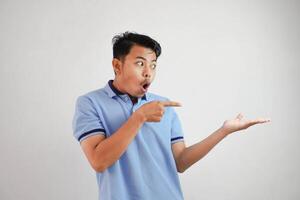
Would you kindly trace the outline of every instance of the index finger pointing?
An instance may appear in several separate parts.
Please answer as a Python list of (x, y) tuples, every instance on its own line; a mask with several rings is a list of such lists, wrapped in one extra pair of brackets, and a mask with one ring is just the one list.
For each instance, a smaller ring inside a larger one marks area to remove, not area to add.
[(161, 104), (166, 107), (175, 106), (173, 107), (178, 107), (182, 106), (179, 102), (169, 101), (162, 101)]

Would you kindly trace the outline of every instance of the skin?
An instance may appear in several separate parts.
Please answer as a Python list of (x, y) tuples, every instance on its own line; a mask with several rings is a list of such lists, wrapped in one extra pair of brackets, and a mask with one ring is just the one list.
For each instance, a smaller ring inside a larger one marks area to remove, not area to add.
[(131, 97), (132, 103), (136, 103), (138, 97), (142, 97), (146, 92), (142, 90), (142, 86), (145, 82), (151, 84), (155, 77), (156, 71), (156, 54), (150, 49), (135, 45), (132, 48), (129, 53), (125, 58), (120, 60), (118, 59), (112, 59), (112, 63), (116, 76), (114, 82), (113, 80), (113, 85), (119, 90), (124, 93), (128, 93)]
[[(159, 122), (164, 114), (165, 107), (172, 106), (177, 107), (182, 105), (178, 102), (170, 101), (153, 101), (143, 105), (131, 115), (127, 121), (111, 136), (107, 138), (101, 134), (92, 136), (82, 141), (81, 146), (89, 162), (95, 171), (102, 172), (113, 164), (120, 158), (145, 122)], [(151, 49), (135, 45), (131, 49), (128, 55), (124, 58), (119, 60), (115, 58), (111, 62), (116, 75), (113, 84), (119, 91), (129, 94), (134, 105), (137, 101), (137, 98), (142, 97), (148, 91), (143, 89), (143, 84), (146, 83), (150, 84), (154, 80), (156, 72), (156, 55)], [(235, 132), (246, 129), (251, 126), (258, 124), (269, 122), (269, 119), (259, 118), (252, 120), (244, 120), (241, 112), (234, 119), (226, 120), (222, 126), (203, 140), (187, 148), (184, 142), (179, 142), (172, 144), (172, 150), (174, 159), (177, 167), (177, 171), (181, 173), (205, 156), (211, 149), (223, 139), (229, 135)]]

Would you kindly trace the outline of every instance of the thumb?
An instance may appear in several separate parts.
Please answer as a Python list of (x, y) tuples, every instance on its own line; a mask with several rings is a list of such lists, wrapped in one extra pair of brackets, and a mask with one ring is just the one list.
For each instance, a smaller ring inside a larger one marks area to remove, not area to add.
[(243, 117), (244, 116), (240, 113), (239, 113), (236, 118), (236, 119), (241, 120)]

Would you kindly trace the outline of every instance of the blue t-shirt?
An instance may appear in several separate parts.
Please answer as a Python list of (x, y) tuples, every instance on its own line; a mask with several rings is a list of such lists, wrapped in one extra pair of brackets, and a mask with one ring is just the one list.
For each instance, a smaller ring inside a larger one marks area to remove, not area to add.
[[(183, 141), (183, 133), (179, 119), (173, 107), (165, 107), (165, 112), (160, 122), (145, 122), (138, 132), (136, 136), (122, 155), (114, 164), (101, 173), (96, 173), (99, 191), (99, 199), (104, 200), (182, 200), (183, 196), (171, 147), (172, 143)], [(103, 134), (108, 138), (118, 130), (139, 107), (146, 103), (153, 101), (167, 101), (168, 99), (148, 92), (133, 105), (129, 95), (121, 93), (115, 88), (111, 79), (105, 87), (88, 93), (77, 98), (73, 122), (73, 133), (75, 138), (80, 142), (89, 137), (96, 134)]]

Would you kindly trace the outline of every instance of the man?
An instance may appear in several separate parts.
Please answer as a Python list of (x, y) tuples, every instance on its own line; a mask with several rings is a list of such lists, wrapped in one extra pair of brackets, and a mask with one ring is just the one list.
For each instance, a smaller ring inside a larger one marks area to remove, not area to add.
[(135, 33), (127, 32), (113, 37), (113, 57), (112, 64), (115, 74), (114, 80), (110, 80), (105, 87), (88, 93), (79, 97), (76, 103), (76, 108), (73, 122), (74, 136), (79, 142), (91, 166), (96, 172), (99, 191), (99, 199), (104, 200), (182, 200), (183, 196), (177, 172), (182, 173), (188, 168), (204, 156), (219, 142), (228, 135), (236, 131), (244, 129), (256, 124), (268, 122), (268, 119), (260, 119), (244, 121), (241, 114), (231, 120), (226, 120), (222, 126), (208, 137), (202, 141), (189, 147), (185, 146), (182, 128), (174, 107), (181, 106), (180, 103), (171, 101), (164, 97), (148, 92), (149, 88), (155, 77), (157, 60), (161, 53), (161, 48), (158, 42), (147, 36)]

